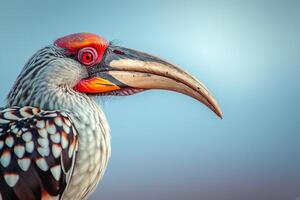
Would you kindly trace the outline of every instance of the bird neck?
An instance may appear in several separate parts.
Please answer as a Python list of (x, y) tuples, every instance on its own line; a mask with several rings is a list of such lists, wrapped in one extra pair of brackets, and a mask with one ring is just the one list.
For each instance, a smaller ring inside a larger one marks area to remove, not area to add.
[(29, 99), (19, 97), (25, 94), (15, 95), (15, 99), (8, 99), (7, 107), (17, 106), (20, 107), (28, 106), (37, 107), (43, 110), (61, 110), (65, 111), (69, 113), (78, 131), (79, 136), (81, 141), (85, 140), (87, 135), (92, 136), (93, 140), (98, 140), (103, 137), (107, 139), (107, 143), (109, 143), (110, 136), (109, 132), (110, 132), (109, 126), (105, 116), (101, 108), (97, 103), (94, 97), (91, 97), (85, 94), (79, 93), (70, 88), (62, 86), (58, 87), (58, 86), (49, 85), (41, 88), (35, 92), (40, 95), (33, 96), (35, 97)]
[(106, 118), (100, 106), (96, 103), (95, 98), (82, 93), (75, 92), (73, 89), (63, 85), (62, 86), (51, 84), (44, 83), (46, 84), (41, 84), (37, 87), (33, 89), (27, 90), (21, 90), (15, 93), (16, 95), (9, 96), (7, 103), (7, 107), (17, 106), (19, 107), (30, 106), (39, 108), (42, 110), (63, 110), (69, 112), (74, 120), (78, 120), (81, 124), (86, 123), (92, 124), (96, 124), (100, 122), (105, 126), (108, 132), (109, 129), (107, 123)]

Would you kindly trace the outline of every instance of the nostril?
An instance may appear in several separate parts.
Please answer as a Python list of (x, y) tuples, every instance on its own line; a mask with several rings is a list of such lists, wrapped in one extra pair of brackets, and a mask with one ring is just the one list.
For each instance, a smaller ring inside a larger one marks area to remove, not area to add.
[(117, 50), (113, 50), (113, 53), (121, 55), (124, 55), (125, 53), (123, 51)]

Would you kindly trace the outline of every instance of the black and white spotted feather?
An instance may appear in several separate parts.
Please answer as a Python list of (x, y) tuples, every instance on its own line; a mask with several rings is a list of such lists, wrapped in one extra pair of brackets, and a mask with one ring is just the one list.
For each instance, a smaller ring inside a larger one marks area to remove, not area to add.
[(78, 143), (77, 132), (70, 118), (66, 112), (60, 111), (43, 111), (37, 108), (31, 107), (13, 107), (0, 111), (0, 200), (34, 200), (61, 199), (64, 191), (67, 187), (73, 171)]

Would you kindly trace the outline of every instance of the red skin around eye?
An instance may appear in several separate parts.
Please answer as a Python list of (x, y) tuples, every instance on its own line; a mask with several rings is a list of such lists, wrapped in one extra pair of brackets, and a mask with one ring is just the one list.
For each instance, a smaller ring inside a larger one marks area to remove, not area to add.
[(83, 64), (87, 66), (91, 66), (97, 63), (96, 62), (96, 61), (98, 57), (98, 54), (96, 49), (92, 47), (85, 47), (81, 49), (80, 49), (77, 54), (79, 55), (77, 55), (78, 61), (79, 61)]
[(109, 45), (109, 42), (104, 39), (101, 37), (95, 34), (87, 33), (76, 33), (57, 39), (54, 43), (55, 45), (62, 48), (67, 49), (69, 54), (75, 54), (81, 49), (85, 47), (92, 47), (96, 49), (98, 55), (97, 58), (94, 58), (95, 60), (94, 64), (99, 64), (102, 59), (104, 52)]

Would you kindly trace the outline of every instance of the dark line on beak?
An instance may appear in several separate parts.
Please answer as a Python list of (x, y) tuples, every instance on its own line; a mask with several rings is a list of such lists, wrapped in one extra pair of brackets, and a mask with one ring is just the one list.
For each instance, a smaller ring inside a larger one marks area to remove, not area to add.
[(110, 86), (114, 86), (114, 84), (107, 84), (97, 83), (97, 85)]
[[(127, 87), (131, 87), (123, 83), (109, 74), (104, 71), (103, 72), (99, 72), (93, 75), (95, 77), (99, 77), (107, 80), (120, 87), (120, 88)], [(113, 86), (112, 84), (111, 84), (104, 84), (102, 85)]]

